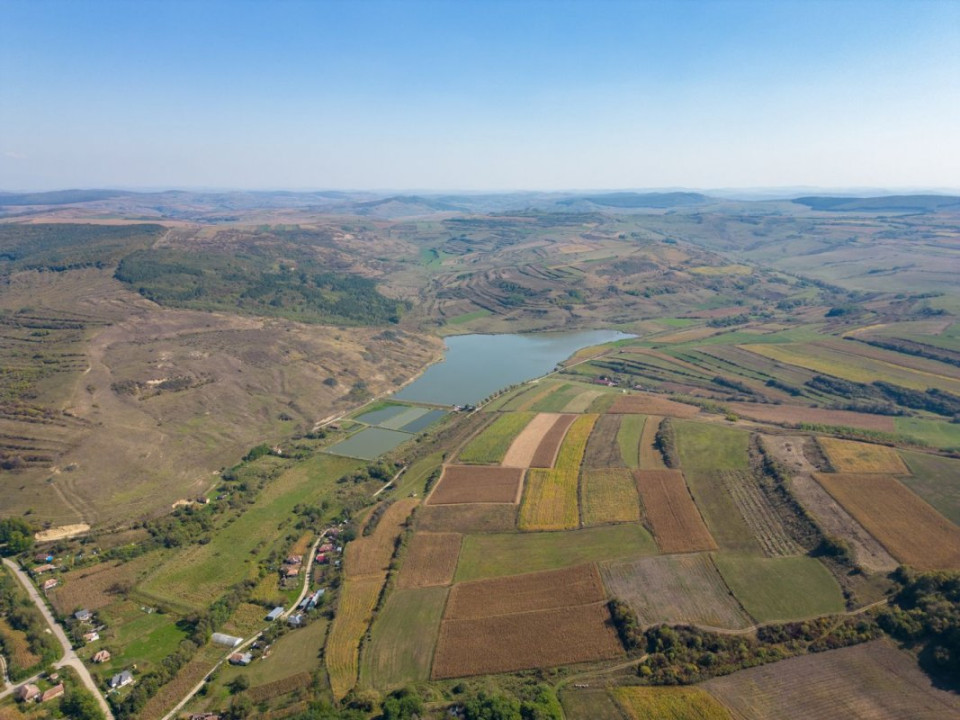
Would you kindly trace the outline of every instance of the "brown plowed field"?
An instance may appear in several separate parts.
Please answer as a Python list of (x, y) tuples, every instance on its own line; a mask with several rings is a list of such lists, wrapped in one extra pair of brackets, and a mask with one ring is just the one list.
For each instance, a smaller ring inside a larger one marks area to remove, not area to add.
[(502, 504), (469, 504), (458, 505), (424, 506), (417, 515), (418, 529), (427, 532), (496, 533), (516, 530), (518, 506)]
[(923, 570), (960, 569), (960, 529), (893, 477), (876, 474), (854, 474), (816, 473), (815, 478), (842, 506), (896, 558), (904, 564)]
[(624, 467), (618, 438), (622, 417), (621, 415), (606, 414), (600, 416), (589, 438), (583, 460), (583, 468), (613, 468)]
[(518, 503), (523, 475), (523, 468), (479, 466), (452, 466), (446, 466), (437, 486), (426, 501), (426, 505), (438, 505), (472, 503)]
[(554, 424), (543, 436), (530, 461), (529, 467), (542, 468), (552, 468), (555, 462), (557, 454), (567, 431), (577, 417), (576, 415), (561, 415)]
[(432, 673), (434, 679), (509, 672), (520, 670), (618, 658), (623, 656), (623, 650), (612, 624), (606, 603), (600, 603), (466, 620), (446, 620), (442, 622)]
[(537, 449), (546, 435), (562, 416), (555, 413), (539, 413), (523, 429), (512, 442), (501, 463), (505, 467), (518, 467), (525, 468), (529, 467), (536, 453)]
[(462, 536), (456, 533), (427, 533), (419, 532), (414, 535), (410, 542), (397, 582), (397, 588), (414, 588), (441, 585), (447, 585), (452, 581), (459, 555)]
[(648, 416), (644, 424), (640, 440), (640, 448), (639, 452), (640, 468), (644, 470), (667, 470), (661, 451), (655, 445), (657, 433), (661, 422), (664, 418), (657, 416)]
[(633, 394), (619, 396), (607, 412), (617, 414), (639, 414), (654, 415), (683, 418), (689, 418), (697, 415), (700, 411), (698, 407), (676, 402), (663, 397), (651, 394)]
[(896, 432), (893, 417), (847, 411), (789, 405), (780, 405), (757, 403), (744, 403), (732, 402), (725, 404), (737, 415), (758, 421), (794, 425), (805, 423), (844, 426), (887, 432)]
[(368, 536), (358, 538), (346, 545), (344, 556), (344, 573), (349, 577), (356, 577), (386, 572), (395, 551), (396, 538), (400, 535), (403, 526), (413, 509), (420, 501), (415, 498), (405, 498), (395, 502), (386, 510), (373, 532)]
[(647, 516), (660, 549), (663, 553), (690, 552), (717, 549), (717, 545), (706, 526), (697, 507), (691, 497), (682, 473), (676, 470), (638, 470), (636, 474), (638, 488)]
[(444, 620), (466, 620), (595, 603), (603, 601), (606, 595), (599, 573), (594, 563), (563, 569), (461, 583), (452, 588), (446, 607)]

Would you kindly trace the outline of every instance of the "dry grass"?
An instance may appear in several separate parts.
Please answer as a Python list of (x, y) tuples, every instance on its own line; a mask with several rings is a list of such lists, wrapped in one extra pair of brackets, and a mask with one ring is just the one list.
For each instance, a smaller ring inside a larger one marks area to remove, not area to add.
[(717, 546), (691, 497), (682, 473), (675, 470), (648, 471), (640, 470), (636, 472), (638, 488), (648, 520), (661, 551), (666, 553), (716, 550)]
[(694, 406), (676, 402), (654, 394), (641, 393), (641, 394), (620, 395), (608, 411), (609, 413), (624, 414), (639, 414), (686, 418), (694, 417), (700, 412), (699, 408)]
[(439, 505), (473, 503), (507, 503), (514, 504), (518, 502), (523, 476), (523, 468), (496, 467), (490, 466), (449, 465), (444, 468), (443, 473), (435, 489), (426, 500), (426, 505)]
[(446, 620), (442, 623), (432, 673), (434, 679), (509, 672), (532, 668), (549, 667), (623, 657), (623, 651), (614, 629), (605, 603), (593, 604), (466, 620)]
[(386, 574), (381, 574), (346, 580), (342, 586), (335, 616), (325, 648), (324, 657), (333, 695), (338, 700), (344, 697), (356, 684), (359, 670), (359, 642), (370, 626), (373, 612), (386, 578)]
[(542, 436), (541, 441), (530, 459), (529, 466), (539, 468), (551, 468), (555, 463), (559, 449), (568, 430), (573, 423), (577, 419), (575, 415), (561, 415), (550, 429)]
[(147, 702), (138, 715), (142, 720), (158, 720), (164, 716), (168, 710), (178, 702), (211, 671), (223, 654), (223, 649), (216, 646), (208, 645), (200, 650), (174, 677), (170, 682), (160, 687), (157, 693)]
[(433, 533), (417, 532), (410, 541), (397, 582), (397, 589), (425, 587), (451, 584), (459, 556), (462, 535), (455, 533)]
[(358, 538), (347, 544), (344, 554), (344, 572), (349, 578), (386, 572), (395, 550), (396, 539), (401, 533), (403, 526), (413, 509), (420, 501), (415, 498), (404, 498), (393, 503), (384, 513), (373, 533), (368, 536)]
[(474, 619), (596, 603), (605, 600), (606, 595), (596, 564), (587, 564), (564, 569), (460, 583), (452, 588), (447, 603), (444, 620), (461, 620)]
[(757, 403), (743, 403), (733, 402), (726, 404), (732, 412), (743, 417), (765, 422), (795, 426), (802, 423), (855, 427), (892, 433), (896, 431), (893, 417), (856, 412), (789, 405), (780, 405)]
[(538, 448), (546, 435), (562, 416), (552, 413), (539, 413), (531, 420), (515, 438), (504, 456), (501, 465), (505, 467), (518, 467), (525, 468), (530, 467)]
[(869, 532), (896, 558), (904, 564), (923, 570), (960, 569), (960, 529), (893, 477), (874, 474), (844, 474), (818, 473), (814, 476), (826, 490)]
[(30, 650), (29, 642), (24, 632), (12, 628), (4, 618), (0, 618), (0, 636), (4, 641), (3, 645), (12, 669), (26, 670), (38, 664), (43, 659)]
[(49, 593), (51, 603), (60, 615), (67, 615), (79, 608), (97, 610), (115, 601), (118, 597), (133, 589), (142, 578), (162, 560), (155, 552), (138, 557), (125, 563), (110, 562), (67, 572), (61, 578), (61, 584)]
[(908, 475), (909, 471), (895, 449), (886, 446), (843, 440), (827, 437), (819, 437), (818, 441), (834, 470), (841, 473), (878, 473), (898, 475)]
[(589, 439), (583, 459), (583, 468), (615, 468), (624, 467), (618, 436), (623, 416), (610, 414), (606, 414), (599, 418)]
[(640, 440), (639, 460), (640, 458), (640, 468), (646, 470), (667, 470), (662, 454), (655, 444), (656, 440), (656, 436), (663, 418), (658, 416), (648, 416), (645, 422)]
[(429, 532), (459, 532), (471, 534), (508, 532), (516, 529), (518, 510), (516, 505), (469, 504), (465, 505), (424, 506), (417, 515), (417, 526), (420, 531)]
[(584, 470), (582, 472), (581, 487), (582, 514), (584, 526), (626, 522), (636, 522), (640, 520), (640, 506), (635, 479), (632, 471), (624, 468)]

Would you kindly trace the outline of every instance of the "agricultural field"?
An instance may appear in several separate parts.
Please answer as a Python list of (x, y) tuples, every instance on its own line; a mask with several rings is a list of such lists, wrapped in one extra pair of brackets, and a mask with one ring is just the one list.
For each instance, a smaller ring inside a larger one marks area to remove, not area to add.
[(609, 413), (624, 414), (637, 414), (663, 416), (679, 418), (690, 418), (696, 416), (700, 411), (698, 407), (676, 402), (660, 396), (651, 394), (631, 394), (619, 396), (608, 411)]
[(392, 503), (383, 514), (375, 529), (370, 535), (359, 537), (346, 545), (343, 563), (344, 574), (348, 577), (352, 578), (383, 573), (388, 569), (395, 550), (396, 539), (401, 534), (403, 527), (414, 508), (420, 503), (417, 498), (405, 498)]
[[(502, 457), (501, 465), (508, 467), (530, 467), (539, 447), (546, 436), (551, 430), (564, 416), (551, 413), (539, 413), (534, 416), (514, 438)], [(564, 421), (566, 428), (574, 419), (570, 415), (570, 421)]]
[(819, 437), (818, 442), (834, 471), (841, 473), (873, 473), (899, 475), (907, 475), (909, 471), (895, 449), (887, 446), (856, 442), (828, 437)]
[(124, 563), (118, 562), (108, 562), (66, 572), (60, 577), (60, 585), (48, 593), (52, 605), (60, 615), (68, 615), (81, 607), (93, 611), (116, 602), (120, 596), (133, 590), (141, 579), (167, 559), (168, 555), (159, 551), (146, 554)]
[(596, 688), (575, 689), (568, 686), (561, 691), (560, 698), (564, 713), (568, 720), (627, 720), (620, 708), (606, 689)]
[(638, 454), (639, 468), (646, 470), (667, 470), (662, 453), (656, 445), (656, 437), (663, 418), (658, 416), (647, 416), (640, 436)]
[(728, 676), (710, 680), (700, 686), (729, 708), (737, 720), (788, 720), (868, 718), (872, 720), (902, 720), (906, 718), (928, 718), (932, 720), (947, 720), (960, 716), (960, 700), (955, 693), (935, 688), (928, 677), (923, 674), (912, 656), (897, 649), (888, 641), (878, 640), (866, 644), (791, 659), (738, 672)]
[(691, 497), (682, 473), (674, 470), (637, 470), (636, 481), (647, 519), (651, 526), (661, 552), (692, 552), (717, 549), (717, 545), (706, 526), (695, 503)]
[(889, 416), (869, 414), (849, 411), (807, 407), (798, 405), (734, 402), (725, 404), (732, 412), (743, 417), (764, 422), (794, 426), (801, 424), (816, 424), (853, 427), (891, 433), (900, 431), (910, 434), (900, 429), (899, 423)]
[(421, 508), (416, 517), (418, 531), (441, 533), (501, 533), (516, 530), (518, 506), (503, 504), (474, 504), (455, 505), (426, 505)]
[(753, 622), (733, 596), (708, 554), (691, 554), (641, 558), (604, 563), (601, 568), (604, 583), (610, 595), (629, 604), (637, 614), (639, 622), (645, 626), (662, 623), (675, 624), (687, 624), (726, 629), (744, 629)]
[(139, 718), (146, 720), (159, 720), (196, 685), (206, 677), (223, 656), (223, 648), (209, 644), (200, 649), (188, 663), (179, 670), (171, 681), (161, 687), (156, 694), (148, 701), (139, 714)]
[(410, 540), (397, 581), (397, 588), (400, 589), (447, 585), (452, 581), (459, 556), (462, 536), (456, 533), (437, 533), (417, 532)]
[(692, 422), (675, 422), (676, 442), (678, 447), (681, 467), (685, 470), (749, 470), (749, 458), (748, 454), (749, 434), (742, 430), (725, 426)]
[(444, 468), (443, 473), (436, 487), (426, 500), (427, 505), (442, 505), (476, 503), (495, 503), (516, 504), (519, 499), (524, 473), (523, 468), (460, 465), (449, 465)]
[(641, 555), (657, 554), (657, 547), (649, 533), (640, 524), (621, 524), (591, 528), (567, 532), (516, 533), (469, 535), (464, 537), (455, 580), (461, 582), (483, 578), (496, 577), (563, 568), (584, 563)]
[(895, 421), (895, 431), (903, 435), (920, 441), (937, 448), (952, 450), (960, 450), (960, 424), (920, 418), (897, 417)]
[[(620, 420), (620, 425), (617, 437), (617, 441), (620, 449), (621, 463), (628, 468), (636, 469), (641, 466), (641, 449), (642, 438), (646, 435), (647, 419), (644, 415), (621, 415)], [(648, 469), (659, 469), (657, 468), (644, 468)]]
[(448, 591), (445, 587), (425, 587), (414, 589), (398, 589), (390, 595), (372, 627), (370, 641), (365, 645), (361, 660), (360, 679), (361, 685), (387, 691), (404, 685), (428, 680), (438, 633)]
[[(685, 470), (684, 475), (691, 493), (709, 530), (720, 550), (760, 555), (763, 551), (751, 527), (745, 520), (736, 501), (729, 493), (722, 471)], [(740, 473), (744, 470), (732, 470), (727, 472)]]
[(561, 415), (556, 419), (555, 423), (542, 434), (536, 448), (531, 455), (524, 445), (522, 452), (518, 447), (518, 452), (522, 458), (529, 457), (529, 467), (536, 468), (552, 468), (557, 458), (558, 453), (569, 429), (578, 417), (574, 415)]
[(900, 562), (918, 569), (932, 570), (960, 569), (960, 527), (951, 522), (895, 478), (881, 474), (817, 473), (815, 478), (838, 502)]
[(611, 523), (636, 522), (640, 520), (640, 506), (636, 480), (632, 471), (627, 468), (614, 468), (608, 469), (586, 469), (582, 470), (580, 492), (582, 505), (581, 510), (583, 525), (587, 527), (591, 526)]
[(764, 558), (720, 553), (715, 556), (714, 561), (727, 585), (750, 616), (760, 623), (813, 617), (842, 611), (846, 608), (840, 588), (830, 572), (817, 560), (808, 556)]
[(472, 619), (442, 621), (431, 677), (437, 679), (516, 671), (524, 669), (557, 666), (623, 657), (623, 649), (611, 623), (606, 603), (591, 604)]
[(386, 573), (346, 580), (342, 585), (337, 603), (337, 608), (324, 651), (325, 663), (334, 697), (339, 699), (345, 696), (357, 683), (359, 668), (359, 644), (370, 625), (373, 612), (386, 578)]
[(935, 455), (901, 450), (901, 455), (912, 474), (899, 478), (902, 482), (955, 524), (960, 525), (960, 459), (942, 457)]
[[(583, 458), (583, 468), (587, 469), (624, 467), (620, 438), (620, 430), (623, 418), (630, 418), (630, 416), (607, 414), (599, 417), (589, 438)], [(625, 435), (624, 443), (630, 448), (629, 430)], [(635, 457), (639, 444), (639, 438), (637, 435), (633, 453)]]
[(766, 496), (760, 488), (756, 479), (751, 472), (740, 470), (719, 470), (715, 474), (728, 495), (736, 505), (745, 524), (749, 528), (765, 556), (771, 557), (801, 554), (802, 550), (792, 538)]
[(544, 412), (557, 413), (564, 412), (567, 405), (574, 401), (585, 389), (581, 386), (570, 383), (565, 383), (559, 386), (554, 386), (550, 393), (544, 396), (531, 405), (530, 409), (539, 412)]
[[(459, 463), (495, 464), (501, 463), (514, 440), (535, 417), (532, 413), (503, 413), (495, 421), (468, 444), (461, 452), (458, 458)], [(510, 466), (512, 463), (503, 463)]]
[(626, 713), (630, 720), (646, 720), (651, 717), (660, 720), (733, 720), (729, 710), (708, 693), (698, 687), (620, 687), (611, 691)]

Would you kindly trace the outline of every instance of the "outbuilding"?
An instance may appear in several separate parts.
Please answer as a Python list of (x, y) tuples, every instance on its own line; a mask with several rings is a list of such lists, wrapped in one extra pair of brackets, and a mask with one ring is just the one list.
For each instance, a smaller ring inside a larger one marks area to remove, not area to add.
[(125, 670), (115, 675), (110, 679), (109, 683), (110, 689), (118, 689), (127, 686), (133, 682), (133, 677), (132, 672), (128, 670)]
[(284, 609), (282, 606), (278, 606), (271, 610), (267, 615), (265, 619), (272, 622), (280, 618), (284, 611)]
[(212, 642), (218, 645), (232, 648), (236, 647), (242, 643), (242, 638), (218, 632), (214, 632), (211, 637)]

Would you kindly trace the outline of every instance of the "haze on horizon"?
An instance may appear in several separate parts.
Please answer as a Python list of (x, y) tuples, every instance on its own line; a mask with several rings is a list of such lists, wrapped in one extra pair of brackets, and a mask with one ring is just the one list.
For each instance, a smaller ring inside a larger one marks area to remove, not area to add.
[(662, 2), (456, 2), (104, 2), (1, 0), (0, 16), (0, 190), (38, 190), (71, 187), (166, 187), (490, 190), (683, 187), (701, 188), (786, 186), (960, 188), (960, 2), (933, 0)]

